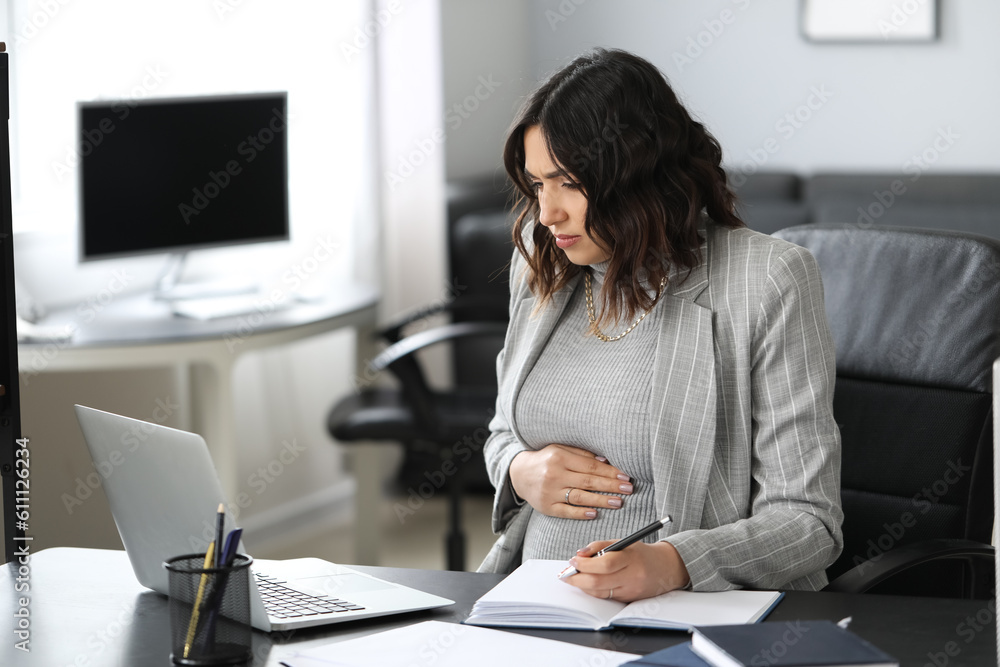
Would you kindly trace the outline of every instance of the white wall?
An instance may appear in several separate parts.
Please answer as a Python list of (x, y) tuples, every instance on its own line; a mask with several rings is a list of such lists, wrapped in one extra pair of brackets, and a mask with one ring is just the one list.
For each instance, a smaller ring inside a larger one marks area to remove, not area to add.
[[(1000, 3), (983, 0), (940, 2), (940, 40), (921, 44), (820, 44), (805, 42), (799, 31), (799, 0), (708, 0), (681, 2), (654, 0), (532, 0), (526, 3), (531, 46), (522, 53), (531, 53), (536, 77), (542, 77), (594, 45), (630, 49), (660, 66), (684, 101), (721, 141), (729, 164), (739, 166), (769, 138), (775, 138), (779, 149), (765, 160), (766, 169), (789, 169), (805, 173), (831, 169), (900, 171), (908, 160), (932, 146), (940, 128), (949, 128), (958, 136), (931, 166), (938, 171), (1000, 170), (1000, 144), (995, 128), (996, 109), (1000, 108), (1000, 89), (996, 84), (996, 65), (1000, 60), (1000, 43), (994, 36), (1000, 21)], [(492, 156), (475, 153), (475, 146), (493, 139), (485, 129), (481, 136), (463, 132), (449, 149), (463, 169), (491, 169)], [(815, 97), (809, 119), (798, 126), (775, 124), (807, 102), (814, 86), (832, 93), (822, 105)], [(476, 41), (487, 51), (469, 48), (470, 56), (480, 60), (507, 55), (504, 45), (488, 38)], [(450, 69), (457, 73), (461, 57), (445, 60), (447, 83)], [(509, 35), (510, 44), (521, 43), (523, 35)], [(731, 23), (721, 23), (720, 14), (727, 9)], [(692, 59), (678, 64), (675, 54)], [(700, 52), (690, 44), (705, 43)]]
[(491, 175), (501, 167), (501, 151), (504, 135), (524, 95), (531, 90), (535, 82), (529, 0), (441, 0), (442, 24), (441, 34), (443, 73), (443, 90), (447, 137), (446, 152), (446, 175), (449, 180)]

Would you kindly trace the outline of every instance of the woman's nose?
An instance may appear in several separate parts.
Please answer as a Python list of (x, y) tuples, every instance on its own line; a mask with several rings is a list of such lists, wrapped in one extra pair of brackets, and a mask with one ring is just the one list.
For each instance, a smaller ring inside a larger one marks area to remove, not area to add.
[(558, 197), (555, 197), (543, 191), (539, 196), (538, 200), (539, 204), (539, 222), (544, 225), (549, 226), (561, 221), (565, 218), (565, 213), (559, 204)]

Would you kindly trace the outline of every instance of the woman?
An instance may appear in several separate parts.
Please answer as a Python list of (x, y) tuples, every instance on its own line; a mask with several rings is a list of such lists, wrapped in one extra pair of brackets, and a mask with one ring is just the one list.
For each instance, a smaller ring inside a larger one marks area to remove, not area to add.
[[(556, 73), (529, 98), (509, 132), (504, 151), (505, 167), (522, 198), (511, 271), (511, 321), (498, 364), (499, 396), (485, 453), (496, 496), (492, 525), (501, 535), (480, 569), (507, 572), (528, 558), (570, 559), (579, 572), (566, 580), (593, 596), (630, 601), (685, 587), (703, 591), (743, 587), (816, 590), (826, 584), (824, 570), (840, 553), (839, 434), (832, 416), (834, 353), (825, 315), (820, 277), (814, 259), (802, 248), (747, 229), (735, 214), (717, 142), (685, 111), (660, 72), (647, 61), (622, 51), (596, 50)], [(669, 513), (673, 520), (662, 531), (622, 551), (590, 559), (599, 549)]]

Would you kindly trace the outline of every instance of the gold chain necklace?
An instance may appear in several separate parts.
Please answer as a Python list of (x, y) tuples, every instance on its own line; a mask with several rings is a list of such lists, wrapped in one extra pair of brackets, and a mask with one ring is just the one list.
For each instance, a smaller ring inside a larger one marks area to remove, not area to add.
[(624, 332), (612, 337), (607, 336), (599, 330), (596, 324), (596, 316), (593, 301), (590, 272), (588, 270), (584, 275), (588, 317), (597, 338), (604, 342), (612, 342), (621, 339), (633, 330), (655, 306), (663, 292), (667, 282), (666, 275), (662, 279), (653, 305), (646, 311), (641, 314)]

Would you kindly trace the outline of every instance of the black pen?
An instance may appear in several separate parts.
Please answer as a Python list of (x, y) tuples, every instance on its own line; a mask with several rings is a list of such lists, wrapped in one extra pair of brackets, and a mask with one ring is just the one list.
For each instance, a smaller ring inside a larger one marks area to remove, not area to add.
[(225, 505), (220, 503), (217, 510), (216, 540), (215, 557), (215, 568), (223, 567), (223, 542), (224, 534), (225, 512)]
[[(602, 556), (609, 552), (613, 552), (622, 550), (636, 542), (653, 533), (672, 521), (671, 517), (668, 515), (663, 518), (652, 523), (629, 536), (618, 541), (599, 551), (594, 557)], [(558, 578), (562, 580), (578, 573), (576, 568), (571, 565), (559, 573)]]

